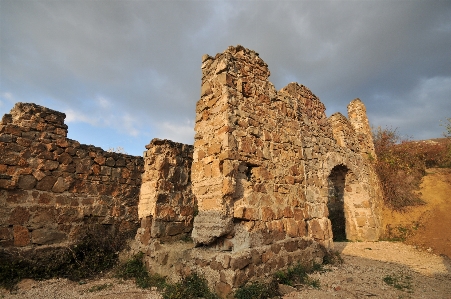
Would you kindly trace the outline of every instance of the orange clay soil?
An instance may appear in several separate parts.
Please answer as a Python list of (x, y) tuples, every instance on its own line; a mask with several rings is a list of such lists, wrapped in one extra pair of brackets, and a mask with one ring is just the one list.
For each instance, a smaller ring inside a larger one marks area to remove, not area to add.
[(385, 229), (386, 239), (395, 238), (405, 239), (405, 243), (410, 244), (437, 254), (447, 255), (451, 259), (451, 169), (447, 168), (431, 168), (427, 170), (427, 175), (424, 177), (419, 190), (421, 197), (425, 204), (420, 206), (410, 207), (402, 212), (391, 211), (390, 209), (384, 207), (383, 216), (383, 225)]

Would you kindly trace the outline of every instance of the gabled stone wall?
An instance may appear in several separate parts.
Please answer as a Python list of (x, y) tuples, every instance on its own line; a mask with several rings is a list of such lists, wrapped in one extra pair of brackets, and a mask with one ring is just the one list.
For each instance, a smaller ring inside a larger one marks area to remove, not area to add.
[(0, 126), (0, 247), (34, 247), (42, 245), (58, 246), (73, 243), (84, 230), (86, 222), (108, 225), (118, 231), (131, 233), (137, 230), (138, 222), (137, 204), (143, 169), (143, 158), (108, 152), (90, 145), (85, 145), (67, 138), (67, 125), (64, 124), (65, 114), (35, 104), (17, 103), (10, 113), (3, 116)]

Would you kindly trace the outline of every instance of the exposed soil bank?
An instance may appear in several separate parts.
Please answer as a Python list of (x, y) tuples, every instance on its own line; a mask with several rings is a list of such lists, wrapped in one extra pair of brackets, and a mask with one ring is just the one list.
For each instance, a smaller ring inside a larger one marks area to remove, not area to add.
[(425, 203), (424, 205), (408, 208), (404, 211), (400, 212), (396, 212), (385, 208), (383, 216), (383, 225), (386, 230), (386, 239), (395, 238), (404, 239), (407, 244), (415, 245), (422, 249), (439, 254), (443, 254), (451, 258), (451, 168), (432, 168), (427, 170), (427, 175), (424, 177), (419, 191)]

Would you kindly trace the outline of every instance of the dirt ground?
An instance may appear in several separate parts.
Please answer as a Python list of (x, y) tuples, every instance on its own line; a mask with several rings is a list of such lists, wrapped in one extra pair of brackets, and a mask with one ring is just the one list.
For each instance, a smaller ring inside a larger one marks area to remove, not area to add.
[(397, 212), (384, 208), (383, 217), (383, 225), (386, 229), (387, 233), (391, 232), (391, 236), (387, 235), (386, 238), (395, 237), (399, 237), (405, 239), (405, 243), (417, 246), (420, 249), (439, 254), (443, 254), (451, 258), (451, 169), (447, 168), (431, 168), (427, 170), (427, 175), (424, 177), (419, 191), (422, 199), (425, 203), (424, 205), (409, 208), (402, 212)]
[[(335, 248), (344, 260), (343, 264), (326, 267), (326, 271), (312, 274), (310, 278), (319, 281), (319, 288), (301, 286), (297, 289), (285, 286), (280, 287), (284, 293), (283, 299), (320, 298), (376, 298), (399, 299), (433, 298), (440, 299), (451, 299), (451, 211), (451, 184), (451, 169), (429, 169), (428, 174), (424, 179), (420, 189), (425, 205), (411, 208), (403, 212), (394, 212), (384, 209), (383, 223), (391, 237), (406, 238), (405, 243), (384, 241), (376, 242), (334, 243)], [(113, 278), (107, 273), (104, 277), (79, 283), (61, 279), (55, 279), (44, 281), (23, 280), (13, 292), (0, 289), (0, 298), (24, 298), (37, 299), (42, 298), (149, 299), (163, 298), (156, 290), (143, 290), (136, 287), (132, 281), (124, 281)]]

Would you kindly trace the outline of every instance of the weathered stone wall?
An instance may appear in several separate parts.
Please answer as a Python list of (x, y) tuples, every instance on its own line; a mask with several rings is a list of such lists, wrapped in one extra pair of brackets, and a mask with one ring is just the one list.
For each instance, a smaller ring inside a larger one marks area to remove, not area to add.
[(35, 104), (17, 103), (10, 113), (3, 116), (0, 126), (0, 246), (29, 246), (66, 244), (75, 241), (84, 228), (84, 224), (88, 221), (113, 226), (122, 232), (135, 231), (138, 225), (137, 205), (143, 167), (143, 158), (104, 151), (100, 148), (88, 145), (83, 145), (76, 141), (67, 138), (67, 125), (64, 124), (65, 114)]
[(183, 238), (187, 238), (191, 232), (194, 215), (197, 208), (197, 201), (191, 190), (191, 170), (193, 146), (174, 142), (167, 140), (153, 139), (150, 144), (146, 146), (147, 150), (144, 154), (144, 173), (142, 176), (142, 183), (138, 211), (139, 217), (141, 220), (141, 225), (136, 238), (143, 245), (148, 245), (151, 238), (158, 238), (165, 241)]
[[(238, 286), (253, 278), (261, 277), (299, 261), (305, 263), (322, 260), (325, 249), (333, 247), (333, 239), (377, 240), (380, 234), (380, 186), (370, 161), (375, 155), (364, 105), (358, 98), (348, 105), (349, 119), (339, 113), (326, 118), (324, 104), (306, 87), (292, 82), (278, 92), (268, 80), (270, 70), (256, 52), (238, 46), (212, 57), (205, 55), (202, 59), (202, 78), (201, 97), (196, 106), (195, 140), (191, 171), (192, 191), (198, 202), (198, 213), (194, 218), (192, 237), (194, 244), (178, 242), (166, 243), (158, 237), (151, 238), (142, 249), (146, 252), (148, 267), (153, 271), (174, 277), (193, 270), (205, 273), (212, 287), (224, 296)], [(152, 204), (142, 203), (149, 210), (155, 209), (155, 199)], [(158, 179), (152, 174), (153, 183), (148, 182), (155, 189)], [(156, 198), (157, 192), (153, 191), (151, 198)], [(142, 230), (148, 224), (144, 220)]]
[[(301, 112), (299, 103), (287, 97), (278, 95), (273, 86), (268, 80), (269, 72), (267, 66), (255, 52), (240, 47), (232, 48), (214, 58), (205, 56), (203, 64), (202, 96), (197, 105), (197, 115), (203, 117), (197, 120), (194, 159), (192, 174), (194, 191), (199, 201), (199, 214), (195, 219), (193, 237), (196, 243), (210, 244), (224, 235), (222, 249), (235, 250), (249, 248), (278, 241), (290, 237), (306, 236), (307, 228), (304, 215), (305, 205), (303, 186), (304, 177), (302, 159), (303, 154), (299, 137), (300, 124), (299, 117)], [(211, 176), (206, 175), (211, 167)]]
[[(199, 215), (195, 218), (193, 236), (196, 244), (211, 244), (217, 241), (219, 249), (238, 250), (254, 247), (293, 237), (311, 237), (328, 247), (332, 239), (331, 225), (328, 216), (328, 177), (335, 166), (343, 165), (354, 174), (358, 190), (354, 190), (355, 196), (349, 196), (344, 213), (348, 213), (348, 223), (349, 239), (378, 239), (378, 221), (374, 212), (379, 196), (370, 184), (371, 164), (361, 155), (360, 144), (365, 141), (362, 147), (366, 152), (370, 152), (368, 132), (362, 129), (356, 134), (354, 127), (365, 128), (368, 124), (363, 104), (359, 101), (358, 105), (350, 104), (350, 115), (357, 115), (352, 123), (343, 116), (334, 115), (329, 121), (325, 114), (325, 107), (309, 89), (294, 82), (277, 92), (268, 80), (269, 69), (256, 53), (239, 46), (231, 48), (215, 57), (204, 56), (201, 98), (197, 104), (196, 135), (192, 173), (193, 191), (199, 201)], [(363, 223), (355, 218), (363, 213), (370, 221)], [(350, 180), (346, 190), (352, 190)], [(358, 211), (362, 204), (366, 207)]]
[(354, 129), (360, 145), (361, 150), (359, 151), (367, 157), (376, 159), (377, 157), (375, 151), (374, 144), (372, 136), (371, 128), (366, 114), (366, 108), (362, 101), (357, 98), (350, 102), (347, 108), (349, 121)]

